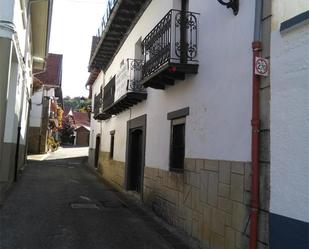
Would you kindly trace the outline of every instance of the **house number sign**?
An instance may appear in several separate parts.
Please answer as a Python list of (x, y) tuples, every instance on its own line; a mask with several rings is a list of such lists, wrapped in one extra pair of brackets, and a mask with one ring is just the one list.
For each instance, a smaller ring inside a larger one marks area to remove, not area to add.
[(256, 57), (255, 60), (255, 74), (258, 75), (264, 76), (268, 76), (269, 72), (269, 61), (267, 59), (260, 57)]

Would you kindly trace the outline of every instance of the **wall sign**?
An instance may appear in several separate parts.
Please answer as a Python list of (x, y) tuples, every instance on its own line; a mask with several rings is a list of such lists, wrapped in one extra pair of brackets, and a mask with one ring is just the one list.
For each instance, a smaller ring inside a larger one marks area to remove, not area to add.
[(258, 75), (264, 76), (268, 76), (269, 72), (269, 60), (266, 59), (261, 57), (256, 57), (255, 60), (255, 74)]

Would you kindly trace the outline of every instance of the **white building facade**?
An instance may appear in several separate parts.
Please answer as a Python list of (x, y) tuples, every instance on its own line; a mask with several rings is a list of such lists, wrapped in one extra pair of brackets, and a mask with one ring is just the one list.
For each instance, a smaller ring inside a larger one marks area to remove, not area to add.
[(273, 2), (273, 11), (271, 35), (271, 124), (271, 167), (270, 226), (270, 248), (309, 248), (309, 129), (309, 5), (308, 1), (277, 1)]
[(44, 70), (44, 60), (47, 52), (52, 8), (52, 1), (1, 0), (0, 3), (0, 69), (0, 134), (0, 199), (2, 199), (5, 192), (17, 175), (17, 171), (23, 166), (26, 153), (26, 136), (28, 124), (28, 117), (30, 109), (30, 102), (32, 87), (32, 69)]
[[(277, 1), (240, 1), (239, 11), (226, 10), (216, 1), (193, 0), (189, 1), (174, 0), (166, 1), (152, 0), (130, 6), (130, 1), (111, 1), (111, 12), (104, 20), (104, 24), (93, 46), (89, 65), (90, 75), (87, 85), (91, 86), (93, 109), (90, 138), (89, 165), (120, 191), (131, 194), (149, 205), (158, 215), (200, 241), (203, 248), (283, 248), (274, 243), (269, 247), (269, 240), (274, 232), (269, 233), (269, 205), (274, 206), (270, 198), (284, 198), (277, 193), (270, 194), (270, 188), (279, 189), (284, 182), (276, 180), (285, 170), (275, 154), (282, 137), (272, 137), (271, 131), (278, 128), (281, 114), (273, 101), (274, 90), (271, 94), (271, 83), (278, 77), (273, 70), (277, 64), (271, 64), (270, 76), (254, 76), (252, 58), (252, 42), (259, 42), (258, 54), (272, 61), (275, 43), (273, 35), (277, 36), (278, 15), (287, 2), (281, 4)], [(299, 174), (304, 170), (308, 146), (304, 135), (302, 142), (294, 142), (303, 148), (299, 152)], [(252, 183), (254, 150), (258, 151), (258, 184)], [(296, 189), (303, 189), (299, 197), (307, 194), (305, 181), (301, 181)], [(252, 94), (255, 80), (259, 81), (257, 89), (257, 102), (253, 101)], [(303, 210), (302, 218), (307, 217), (306, 198), (299, 204)], [(254, 187), (258, 193), (256, 207), (252, 203)], [(253, 135), (257, 131), (259, 139), (254, 148)], [(302, 96), (305, 99), (307, 85), (303, 81)], [(258, 222), (255, 228), (251, 224), (255, 212)], [(307, 43), (301, 42), (299, 48), (304, 53)], [(258, 110), (258, 120), (253, 117), (253, 109)], [(302, 104), (302, 115), (307, 102), (299, 100)], [(123, 8), (130, 9), (131, 16), (127, 16)], [(291, 127), (295, 126), (298, 121), (291, 119)], [(304, 132), (308, 126), (304, 121), (302, 128)], [(282, 99), (279, 92), (277, 107)], [(303, 80), (308, 76), (304, 69)], [(305, 54), (299, 52), (304, 62)], [(276, 61), (281, 68), (283, 61)], [(251, 127), (258, 121), (258, 127)], [(305, 10), (304, 2), (300, 9)], [(286, 206), (288, 211), (293, 206)]]
[(63, 108), (62, 89), (61, 87), (62, 83), (62, 54), (53, 54), (49, 53), (46, 59), (45, 71), (35, 73), (36, 80), (39, 81), (36, 91), (33, 91), (28, 133), (28, 143), (27, 150), (29, 154), (37, 154), (46, 153), (51, 147), (49, 143), (51, 140), (55, 139), (60, 142), (58, 130), (62, 128), (62, 117), (63, 113), (62, 106)]

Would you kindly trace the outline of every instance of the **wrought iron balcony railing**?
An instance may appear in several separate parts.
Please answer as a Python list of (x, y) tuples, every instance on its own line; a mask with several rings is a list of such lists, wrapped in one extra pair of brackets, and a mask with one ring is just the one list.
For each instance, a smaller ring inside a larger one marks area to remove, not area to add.
[[(146, 99), (147, 95), (146, 91), (141, 83), (143, 61), (135, 59), (127, 59), (122, 62), (119, 70), (115, 77), (115, 85), (114, 100), (113, 104), (106, 108), (104, 107), (104, 112), (110, 114), (116, 114), (138, 103), (145, 99)], [(103, 91), (105, 92), (105, 87)], [(105, 99), (105, 93), (104, 97)]]
[(127, 59), (121, 63), (121, 67), (119, 71), (116, 76), (116, 82), (115, 101), (116, 101), (129, 92), (145, 92), (144, 88), (140, 83), (142, 75), (142, 68), (143, 62), (142, 60), (132, 59)]
[(145, 88), (141, 84), (141, 74), (143, 62), (142, 60), (130, 59), (125, 59), (121, 64), (120, 70), (118, 72), (105, 86), (102, 94), (102, 90), (98, 95), (95, 96), (94, 103), (94, 118), (97, 119), (104, 120), (109, 118), (113, 115), (117, 114), (134, 105), (142, 101), (147, 98), (147, 93)]
[[(199, 19), (199, 15), (200, 14), (186, 11), (174, 10), (170, 10), (152, 30), (145, 38), (142, 43), (144, 62), (142, 72), (142, 81), (147, 87), (147, 80), (157, 72), (162, 70), (162, 66), (169, 64), (173, 66), (182, 65), (182, 67), (178, 67), (182, 73), (197, 73), (198, 57), (198, 41)], [(174, 71), (178, 71), (177, 68), (173, 68)], [(188, 68), (184, 66), (188, 64)]]
[(94, 119), (97, 119), (102, 109), (102, 92), (98, 93), (96, 96), (95, 94), (94, 100), (94, 104), (93, 109)]
[[(105, 29), (112, 12), (113, 8), (117, 2), (119, 0), (108, 0), (107, 5), (106, 11), (103, 16), (99, 27), (97, 31), (97, 32), (96, 36), (100, 38), (101, 38), (103, 33)], [(97, 44), (99, 41), (99, 39), (97, 39), (96, 42)]]

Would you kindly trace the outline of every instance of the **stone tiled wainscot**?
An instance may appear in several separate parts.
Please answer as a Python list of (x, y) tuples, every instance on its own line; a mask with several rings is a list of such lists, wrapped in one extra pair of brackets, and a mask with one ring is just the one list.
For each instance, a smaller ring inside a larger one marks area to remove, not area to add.
[[(171, 224), (176, 226), (200, 241), (203, 248), (210, 249), (248, 249), (249, 233), (250, 189), (251, 187), (251, 164), (247, 162), (240, 162), (222, 161), (202, 159), (185, 159), (185, 168), (183, 173), (177, 173), (151, 167), (145, 167), (144, 176), (143, 201), (158, 215)], [(125, 163), (111, 160), (108, 152), (100, 152), (99, 165), (98, 170), (102, 177), (109, 182), (119, 190), (124, 192)], [(259, 248), (267, 248), (267, 234), (268, 215), (260, 210), (259, 239)]]
[(201, 241), (203, 248), (220, 249), (244, 249), (248, 248), (248, 225), (250, 193), (250, 174), (251, 164), (244, 162), (235, 162), (195, 159), (186, 159), (184, 173), (179, 173), (169, 172), (161, 169), (145, 167), (144, 190), (144, 201), (153, 208), (154, 211), (170, 223), (184, 230), (192, 236)]
[(113, 186), (119, 190), (123, 191), (124, 186), (125, 166), (124, 162), (114, 161), (116, 160), (111, 160), (109, 157), (109, 152), (102, 152), (101, 150), (99, 157), (99, 163), (98, 170), (104, 179), (111, 183)]

